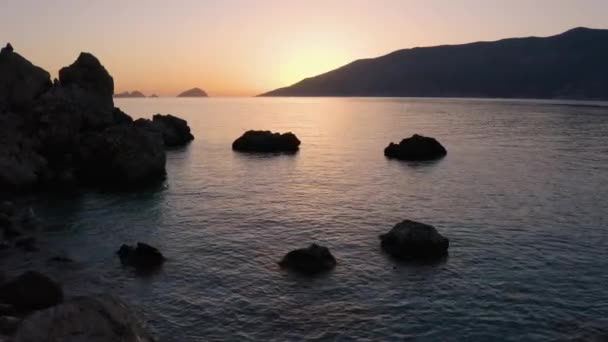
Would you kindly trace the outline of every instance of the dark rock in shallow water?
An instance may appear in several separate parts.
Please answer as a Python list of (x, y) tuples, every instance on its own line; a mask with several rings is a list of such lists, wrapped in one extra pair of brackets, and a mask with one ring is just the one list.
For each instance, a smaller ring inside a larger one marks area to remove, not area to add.
[(116, 188), (135, 187), (157, 182), (165, 178), (165, 169), (166, 157), (162, 140), (160, 136), (130, 125), (123, 125), (110, 127), (100, 132), (91, 132), (81, 137), (77, 159), (79, 166), (77, 176), (86, 183), (97, 186), (101, 185)]
[(282, 152), (293, 153), (297, 151), (301, 142), (294, 134), (290, 132), (282, 134), (269, 131), (259, 131), (251, 130), (246, 132), (240, 137), (233, 142), (232, 147), (233, 150), (244, 152)]
[(153, 116), (153, 120), (143, 119), (139, 119), (135, 121), (135, 125), (144, 129), (161, 134), (166, 147), (176, 147), (185, 145), (194, 139), (187, 121), (169, 114), (166, 115), (157, 114)]
[(127, 342), (153, 342), (154, 338), (147, 331), (135, 313), (129, 309), (127, 305), (117, 298), (110, 296), (97, 296), (95, 297), (80, 297), (49, 309), (36, 312), (24, 319), (13, 338), (13, 342), (53, 342), (57, 341), (68, 342), (114, 342), (118, 341)]
[(50, 74), (41, 68), (34, 65), (26, 59), (13, 51), (13, 47), (8, 43), (7, 46), (0, 51), (0, 110), (4, 107), (20, 107), (29, 104), (41, 95), (51, 87)]
[(117, 253), (123, 265), (130, 266), (143, 271), (152, 270), (160, 267), (165, 262), (165, 258), (159, 250), (145, 243), (137, 243), (136, 247), (123, 244)]
[(23, 274), (17, 278), (0, 286), (0, 302), (10, 304), (21, 311), (38, 310), (59, 304), (63, 301), (63, 292), (61, 286), (48, 277), (37, 272), (30, 271)]
[(388, 147), (385, 148), (384, 153), (386, 157), (412, 161), (417, 161), (432, 160), (441, 158), (448, 154), (446, 150), (436, 139), (415, 134), (411, 137), (403, 140), (398, 144), (390, 143)]
[(184, 145), (193, 140), (194, 136), (192, 135), (189, 127), (187, 121), (169, 114), (166, 115), (157, 114), (153, 116), (153, 122), (156, 126), (161, 128), (162, 135), (166, 146), (179, 146)]
[(279, 263), (281, 267), (290, 269), (299, 272), (309, 274), (314, 274), (333, 269), (336, 265), (336, 260), (330, 252), (328, 248), (326, 247), (315, 244), (311, 244), (309, 247), (295, 250), (287, 253)]
[(437, 232), (437, 230), (432, 226), (407, 219), (396, 225), (387, 233), (380, 236), (382, 248), (390, 255), (398, 258), (409, 259), (427, 259), (440, 258), (447, 255), (449, 244), (449, 240)]

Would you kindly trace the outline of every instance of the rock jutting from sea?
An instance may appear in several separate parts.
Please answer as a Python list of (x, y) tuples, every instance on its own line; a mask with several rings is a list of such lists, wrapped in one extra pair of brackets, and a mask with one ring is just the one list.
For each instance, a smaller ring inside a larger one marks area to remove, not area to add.
[(160, 120), (153, 129), (134, 124), (132, 118), (113, 106), (114, 82), (112, 77), (95, 56), (89, 53), (81, 53), (75, 62), (59, 71), (59, 78), (51, 82), (49, 73), (16, 53), (11, 45), (7, 44), (0, 52), (0, 193), (14, 193), (51, 188), (61, 190), (83, 185), (94, 187), (128, 188), (162, 181), (166, 175), (165, 166), (166, 160), (165, 147), (184, 144), (193, 138), (185, 121), (172, 116)]
[(270, 131), (263, 131), (249, 130), (233, 142), (232, 147), (233, 150), (241, 152), (256, 153), (296, 153), (299, 149), (301, 142), (292, 132), (282, 133), (274, 133)]
[(391, 143), (385, 148), (384, 153), (385, 157), (409, 161), (424, 161), (440, 159), (447, 154), (446, 149), (434, 138), (415, 134), (408, 138), (404, 139), (398, 144)]

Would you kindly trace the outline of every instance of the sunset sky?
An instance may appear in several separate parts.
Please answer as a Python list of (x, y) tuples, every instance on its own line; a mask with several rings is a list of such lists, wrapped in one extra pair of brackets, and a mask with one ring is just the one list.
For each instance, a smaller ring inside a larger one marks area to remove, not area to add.
[(608, 0), (461, 0), (457, 1), (437, 0), (414, 1), (404, 0), (349, 1), (232, 0), (215, 1), (195, 0), (100, 1), (66, 0), (0, 0), (0, 44), (10, 41), (18, 52), (55, 75), (60, 67), (70, 64), (81, 50), (91, 52), (97, 56), (114, 77), (116, 91), (135, 90), (169, 96), (191, 87), (201, 87), (214, 96), (259, 94), (338, 67), (355, 59), (382, 55), (401, 48), (461, 43), (517, 36), (544, 36), (556, 34), (577, 26), (608, 28)]

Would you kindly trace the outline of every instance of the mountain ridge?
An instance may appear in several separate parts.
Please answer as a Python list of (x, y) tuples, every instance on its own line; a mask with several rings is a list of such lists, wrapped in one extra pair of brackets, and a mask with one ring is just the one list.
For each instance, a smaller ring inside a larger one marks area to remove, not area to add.
[(290, 86), (276, 89), (258, 96), (397, 96), (452, 97), (544, 98), (608, 99), (608, 30), (578, 27), (553, 36), (539, 37), (507, 38), (495, 41), (481, 41), (464, 44), (418, 47), (397, 50), (379, 57), (358, 59), (343, 66), (319, 75), (304, 79)]

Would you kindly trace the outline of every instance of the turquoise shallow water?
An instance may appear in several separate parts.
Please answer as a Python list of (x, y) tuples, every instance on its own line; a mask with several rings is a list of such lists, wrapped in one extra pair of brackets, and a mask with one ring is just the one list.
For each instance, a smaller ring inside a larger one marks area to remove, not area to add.
[[(109, 291), (119, 294), (141, 309), (153, 331), (164, 341), (236, 340), (241, 341), (357, 340), (482, 341), (538, 341), (608, 339), (608, 103), (427, 99), (268, 99), (120, 99), (116, 105), (135, 117), (148, 117), (156, 113), (172, 113), (188, 120), (197, 139), (189, 147), (168, 152), (168, 182), (158, 189), (129, 194), (87, 193), (75, 198), (44, 197), (35, 202), (38, 214), (47, 221), (46, 245), (51, 250), (63, 252), (76, 260), (75, 265), (53, 266), (29, 256), (11, 264), (15, 271), (39, 263), (63, 281), (72, 294)], [(402, 264), (381, 253), (378, 236), (406, 217), (434, 225), (451, 240), (449, 259), (436, 265)], [(258, 156), (233, 153), (229, 145), (247, 128), (295, 132), (302, 141), (301, 151), (293, 156)], [(339, 263), (333, 272), (317, 278), (303, 278), (280, 270), (276, 263), (288, 250), (305, 246), (314, 241), (329, 246)], [(383, 147), (418, 132), (438, 138), (448, 150), (448, 157), (436, 163), (406, 163), (384, 159)], [(145, 241), (159, 247), (169, 259), (159, 274), (142, 279), (120, 265), (114, 253), (123, 242)]]

